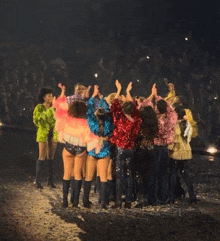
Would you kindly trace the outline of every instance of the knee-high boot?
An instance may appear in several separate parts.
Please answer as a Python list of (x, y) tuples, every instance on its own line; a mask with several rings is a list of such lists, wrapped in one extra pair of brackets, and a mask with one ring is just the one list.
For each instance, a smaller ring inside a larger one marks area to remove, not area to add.
[(111, 202), (109, 201), (114, 201), (116, 200), (115, 187), (115, 182), (113, 180), (109, 180), (107, 181), (108, 185), (108, 196), (107, 203)]
[(100, 207), (106, 209), (107, 209), (107, 204), (108, 200), (107, 202), (108, 196), (108, 183), (106, 182), (100, 182), (100, 197), (101, 203)]
[(91, 185), (92, 181), (84, 181), (84, 187), (83, 202), (83, 206), (87, 208), (90, 208), (91, 206), (91, 202), (89, 200), (89, 196), (91, 188)]
[(48, 159), (48, 186), (53, 187), (51, 188), (56, 188), (56, 187), (53, 182), (53, 159)]
[(36, 166), (36, 187), (40, 189), (43, 189), (43, 186), (41, 184), (41, 180), (40, 176), (41, 176), (44, 164), (44, 161), (38, 160), (37, 159)]
[(73, 207), (78, 207), (79, 199), (80, 192), (82, 183), (82, 180), (74, 180), (74, 187), (73, 202)]
[(99, 193), (100, 189), (100, 177), (98, 176), (96, 176), (95, 184), (94, 193)]
[(74, 181), (75, 181), (74, 177), (71, 177), (70, 183), (71, 193), (71, 198), (70, 198), (72, 205), (74, 201), (73, 202), (74, 198)]
[(70, 180), (64, 180), (63, 178), (63, 202), (62, 206), (65, 208), (68, 207), (68, 195), (70, 184)]

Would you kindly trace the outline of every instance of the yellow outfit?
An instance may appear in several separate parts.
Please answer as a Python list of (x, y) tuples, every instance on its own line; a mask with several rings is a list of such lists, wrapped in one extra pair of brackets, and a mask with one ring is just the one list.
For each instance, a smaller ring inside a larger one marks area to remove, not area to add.
[(179, 119), (175, 126), (174, 135), (174, 142), (168, 145), (169, 155), (170, 153), (169, 157), (175, 160), (188, 160), (192, 159), (192, 153), (190, 144), (192, 132), (192, 127), (189, 121), (187, 121), (187, 125), (184, 135), (186, 138), (186, 142), (181, 135), (180, 122), (182, 121), (180, 120)]
[[(197, 123), (193, 118), (193, 117), (192, 113), (190, 109), (185, 109), (186, 114), (187, 118), (187, 119), (190, 123), (192, 127), (192, 136), (190, 137), (195, 138), (198, 134), (198, 130)], [(175, 90), (171, 90), (173, 91), (170, 91), (164, 99), (172, 105), (173, 104), (176, 102), (178, 97), (176, 95)]]

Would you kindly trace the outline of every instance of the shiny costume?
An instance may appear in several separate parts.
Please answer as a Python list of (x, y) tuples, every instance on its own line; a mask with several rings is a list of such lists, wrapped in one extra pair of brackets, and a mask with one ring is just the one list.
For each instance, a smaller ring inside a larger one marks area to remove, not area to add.
[(47, 108), (42, 104), (38, 104), (35, 108), (33, 114), (33, 122), (37, 128), (37, 132), (36, 141), (39, 142), (46, 142), (48, 139), (49, 132), (52, 131), (53, 137), (55, 142), (59, 141), (58, 140), (58, 135), (56, 131), (54, 129), (55, 125), (54, 110), (52, 107), (48, 108)]
[[(91, 130), (95, 135), (99, 135), (99, 123), (94, 113), (96, 109), (95, 106), (94, 98), (92, 96), (87, 103), (88, 109), (86, 116), (88, 121), (89, 126)], [(97, 155), (95, 152), (95, 150), (90, 151), (89, 150), (88, 155), (92, 156), (96, 158), (103, 158), (109, 156), (110, 156), (110, 144), (108, 141), (104, 141), (100, 151)], [(107, 114), (104, 120), (104, 137), (110, 136), (112, 134), (113, 130), (113, 122), (112, 118), (110, 114)], [(109, 107), (107, 103), (104, 99), (105, 98), (101, 98), (99, 102), (97, 107), (100, 107), (104, 109), (106, 113), (109, 113), (110, 112)]]
[(189, 162), (192, 158), (192, 153), (190, 144), (192, 133), (192, 127), (189, 121), (187, 121), (186, 129), (185, 130), (183, 134), (186, 140), (183, 140), (183, 138), (181, 134), (180, 124), (181, 120), (177, 120), (179, 121), (176, 123), (175, 129), (174, 142), (167, 146), (170, 153), (170, 161), (169, 168), (170, 172), (169, 179), (169, 188), (170, 186), (169, 201), (174, 202), (176, 197), (175, 196), (175, 187), (178, 179), (177, 178), (178, 176), (184, 180), (188, 189), (190, 202), (196, 202), (196, 196), (193, 189), (193, 184), (189, 174)]
[(140, 128), (142, 121), (140, 117), (139, 116), (139, 112), (136, 108), (132, 116), (134, 120), (134, 122), (132, 122), (126, 117), (118, 100), (119, 99), (115, 99), (111, 106), (111, 111), (113, 115), (113, 122), (115, 126), (113, 132), (113, 134), (110, 140), (111, 143), (123, 149), (134, 149), (136, 139), (140, 130)]
[[(193, 118), (193, 117), (192, 113), (190, 109), (185, 109), (186, 114), (187, 118), (187, 119), (190, 123), (192, 127), (192, 136), (190, 137), (195, 138), (198, 134), (198, 128), (197, 123)], [(171, 90), (173, 91), (170, 91), (164, 99), (172, 105), (173, 104), (177, 101), (178, 101), (178, 99), (176, 95), (175, 90)]]
[(68, 113), (68, 104), (65, 96), (62, 97), (60, 97), (56, 100), (55, 105), (56, 110), (55, 115), (56, 122), (55, 129), (57, 130), (60, 143), (61, 142), (71, 144), (75, 146), (86, 147), (88, 152), (94, 149), (95, 149), (96, 153), (98, 153), (100, 149), (99, 141), (99, 137), (93, 134), (91, 131), (87, 120), (83, 118), (77, 118), (71, 117)]
[(133, 183), (132, 172), (132, 167), (133, 157), (134, 153), (135, 141), (139, 133), (142, 121), (139, 115), (139, 111), (135, 108), (132, 118), (135, 120), (132, 123), (125, 115), (123, 111), (122, 107), (117, 99), (115, 99), (111, 106), (111, 110), (113, 117), (114, 129), (113, 134), (110, 140), (111, 143), (116, 146), (115, 151), (115, 165), (116, 187), (116, 207), (121, 207), (122, 203), (122, 198), (124, 181), (126, 181), (125, 198), (125, 202), (128, 204), (132, 202)]
[[(168, 194), (168, 169), (169, 159), (167, 145), (172, 143), (174, 138), (174, 133), (175, 125), (177, 121), (177, 115), (176, 113), (169, 103), (167, 103), (167, 110), (162, 116), (159, 112), (156, 105), (153, 104), (150, 99), (145, 99), (141, 105), (142, 106), (151, 106), (155, 111), (157, 115), (158, 123), (158, 132), (156, 136), (153, 141), (154, 145), (155, 154), (154, 163), (154, 169), (152, 175), (153, 178), (150, 184), (154, 190), (154, 193), (157, 193), (157, 202), (160, 204), (165, 204), (167, 200)], [(162, 97), (158, 96), (156, 98), (156, 102), (162, 99)], [(152, 200), (154, 204), (156, 200)]]

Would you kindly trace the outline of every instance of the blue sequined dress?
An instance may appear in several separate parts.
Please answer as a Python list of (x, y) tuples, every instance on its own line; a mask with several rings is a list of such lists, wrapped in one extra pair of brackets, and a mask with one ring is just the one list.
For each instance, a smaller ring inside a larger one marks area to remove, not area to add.
[[(87, 103), (88, 109), (86, 116), (91, 130), (95, 135), (99, 135), (99, 125), (98, 120), (95, 115), (94, 113), (96, 109), (95, 106), (95, 100), (92, 96)], [(110, 137), (113, 131), (113, 121), (110, 112), (109, 107), (107, 103), (104, 98), (101, 98), (99, 102), (97, 107), (102, 107), (105, 111), (107, 113), (106, 117), (104, 121), (104, 137), (108, 136), (109, 137)], [(88, 152), (88, 155), (92, 156), (96, 158), (103, 158), (109, 156), (110, 156), (110, 144), (108, 141), (104, 141), (103, 144), (103, 146), (98, 154), (95, 153), (95, 150)]]

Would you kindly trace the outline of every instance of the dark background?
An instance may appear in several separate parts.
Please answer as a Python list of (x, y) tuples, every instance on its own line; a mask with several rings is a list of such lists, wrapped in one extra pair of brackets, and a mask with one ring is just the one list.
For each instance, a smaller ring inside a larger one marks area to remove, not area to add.
[[(81, 81), (87, 85), (99, 84), (101, 92), (105, 95), (115, 91), (114, 81), (117, 77), (122, 83), (124, 88), (131, 80), (133, 84), (132, 95), (149, 96), (152, 83), (157, 82), (159, 95), (166, 96), (168, 89), (166, 83), (170, 81), (175, 84), (177, 94), (184, 96), (199, 126), (200, 136), (219, 143), (219, 118), (220, 114), (219, 95), (220, 86), (219, 55), (219, 15), (220, 11), (218, 1), (199, 1), (139, 0), (80, 0), (76, 1), (70, 0), (9, 0), (0, 2), (0, 65), (0, 120), (5, 123), (33, 128), (32, 119), (32, 113), (37, 102), (36, 97), (40, 88), (44, 86), (53, 86), (55, 95), (59, 95), (58, 82), (64, 82), (68, 89), (68, 94), (72, 94), (74, 84)], [(93, 76), (97, 73), (98, 77)]]

